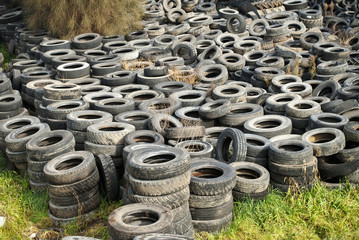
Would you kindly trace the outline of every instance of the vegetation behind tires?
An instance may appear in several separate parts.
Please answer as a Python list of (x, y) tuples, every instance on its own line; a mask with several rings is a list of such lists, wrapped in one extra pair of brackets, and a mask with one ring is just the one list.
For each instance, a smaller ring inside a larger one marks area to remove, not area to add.
[(93, 0), (86, 1), (60, 0), (56, 1), (46, 0), (27, 0), (22, 2), (27, 13), (27, 21), (30, 27), (34, 29), (44, 29), (50, 32), (52, 36), (65, 39), (70, 38), (85, 32), (95, 32), (102, 35), (125, 34), (136, 29), (140, 29), (140, 23), (143, 13), (142, 0), (105, 0), (101, 1)]

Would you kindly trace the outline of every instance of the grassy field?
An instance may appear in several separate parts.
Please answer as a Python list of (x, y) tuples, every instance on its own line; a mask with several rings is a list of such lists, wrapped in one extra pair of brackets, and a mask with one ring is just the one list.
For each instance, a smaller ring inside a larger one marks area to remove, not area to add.
[[(358, 239), (359, 233), (359, 190), (349, 186), (338, 190), (330, 190), (318, 185), (313, 190), (294, 195), (284, 194), (274, 191), (268, 195), (264, 201), (254, 201), (249, 199), (234, 204), (234, 220), (228, 228), (217, 234), (196, 233), (196, 239)], [(0, 216), (8, 217), (5, 227), (0, 228), (0, 239), (27, 239), (32, 233), (36, 233), (40, 229), (44, 229), (52, 226), (47, 214), (48, 209), (47, 204), (48, 198), (46, 194), (38, 195), (29, 190), (28, 179), (22, 179), (16, 172), (0, 171)], [(71, 224), (64, 229), (66, 235), (79, 235), (95, 237), (103, 239), (109, 238), (106, 226), (106, 220), (109, 213), (120, 206), (121, 202), (108, 203), (103, 199), (98, 212), (92, 219)]]

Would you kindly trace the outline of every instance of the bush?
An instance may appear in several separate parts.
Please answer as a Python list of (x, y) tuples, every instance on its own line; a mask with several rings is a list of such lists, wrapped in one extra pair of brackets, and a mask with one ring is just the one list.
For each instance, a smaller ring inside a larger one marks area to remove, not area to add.
[(24, 8), (26, 12), (26, 19), (30, 28), (35, 30), (42, 29), (50, 32), (52, 36), (64, 39), (68, 39), (82, 33), (89, 32), (98, 33), (102, 35), (125, 34), (131, 31), (142, 28), (140, 22), (143, 15), (143, 0), (55, 0), (22, 0)]

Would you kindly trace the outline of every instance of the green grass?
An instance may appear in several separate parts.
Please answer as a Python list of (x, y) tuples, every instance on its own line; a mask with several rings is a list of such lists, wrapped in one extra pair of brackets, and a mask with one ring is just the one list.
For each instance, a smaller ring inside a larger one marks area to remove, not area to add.
[(17, 56), (10, 54), (7, 50), (4, 42), (2, 42), (0, 46), (0, 52), (3, 54), (4, 58), (3, 64), (4, 66), (5, 71), (7, 68), (8, 63), (14, 58)]
[[(318, 185), (310, 191), (304, 191), (299, 194), (285, 194), (275, 191), (271, 193), (262, 201), (255, 201), (248, 199), (234, 204), (234, 220), (228, 228), (217, 234), (197, 233), (196, 239), (313, 239), (358, 239), (359, 233), (359, 190), (348, 185), (345, 189), (332, 190)], [(47, 214), (48, 208), (48, 194), (37, 194), (28, 189), (28, 178), (21, 178), (16, 172), (2, 171), (0, 175), (0, 215), (8, 218), (5, 227), (0, 228), (1, 239), (26, 239), (30, 234), (52, 226)], [(66, 226), (64, 230), (66, 235), (79, 235), (95, 237), (103, 239), (109, 239), (106, 222), (108, 216), (111, 211), (121, 206), (121, 201), (109, 203), (102, 199), (97, 215), (86, 221), (79, 221)]]

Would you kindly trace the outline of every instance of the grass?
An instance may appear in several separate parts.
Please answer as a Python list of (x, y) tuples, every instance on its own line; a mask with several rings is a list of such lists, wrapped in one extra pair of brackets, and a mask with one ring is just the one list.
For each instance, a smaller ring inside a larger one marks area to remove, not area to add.
[[(236, 239), (357, 239), (359, 235), (359, 190), (350, 186), (333, 191), (318, 185), (310, 191), (304, 191), (299, 194), (285, 194), (275, 191), (271, 193), (262, 201), (256, 201), (249, 199), (236, 203), (234, 207), (234, 221), (228, 228), (217, 234), (203, 233), (196, 233), (196, 239), (210, 240), (219, 239), (223, 240)], [(39, 230), (53, 227), (47, 216), (47, 205), (48, 198), (47, 194), (37, 194), (28, 189), (28, 178), (21, 179), (15, 172), (4, 171), (0, 173), (0, 216), (7, 216), (6, 226), (0, 229), (0, 235), (2, 239), (25, 239)], [(121, 201), (109, 203), (102, 200), (97, 214), (89, 220), (76, 222), (66, 226), (64, 230), (66, 235), (78, 235), (95, 237), (103, 239), (109, 239), (106, 224), (107, 217), (111, 211), (121, 206)]]
[(0, 46), (0, 51), (3, 55), (4, 59), (3, 64), (5, 70), (7, 70), (9, 62), (14, 58), (17, 56), (10, 54), (7, 50), (4, 42), (2, 42)]
[(55, 1), (49, 0), (22, 0), (23, 6), (27, 13), (26, 18), (27, 22), (32, 29), (44, 29), (49, 32), (55, 37), (67, 39), (86, 32), (94, 32), (102, 35), (125, 34), (134, 30), (142, 29), (140, 22), (144, 13), (142, 0), (105, 0), (101, 1), (95, 0), (59, 0)]

